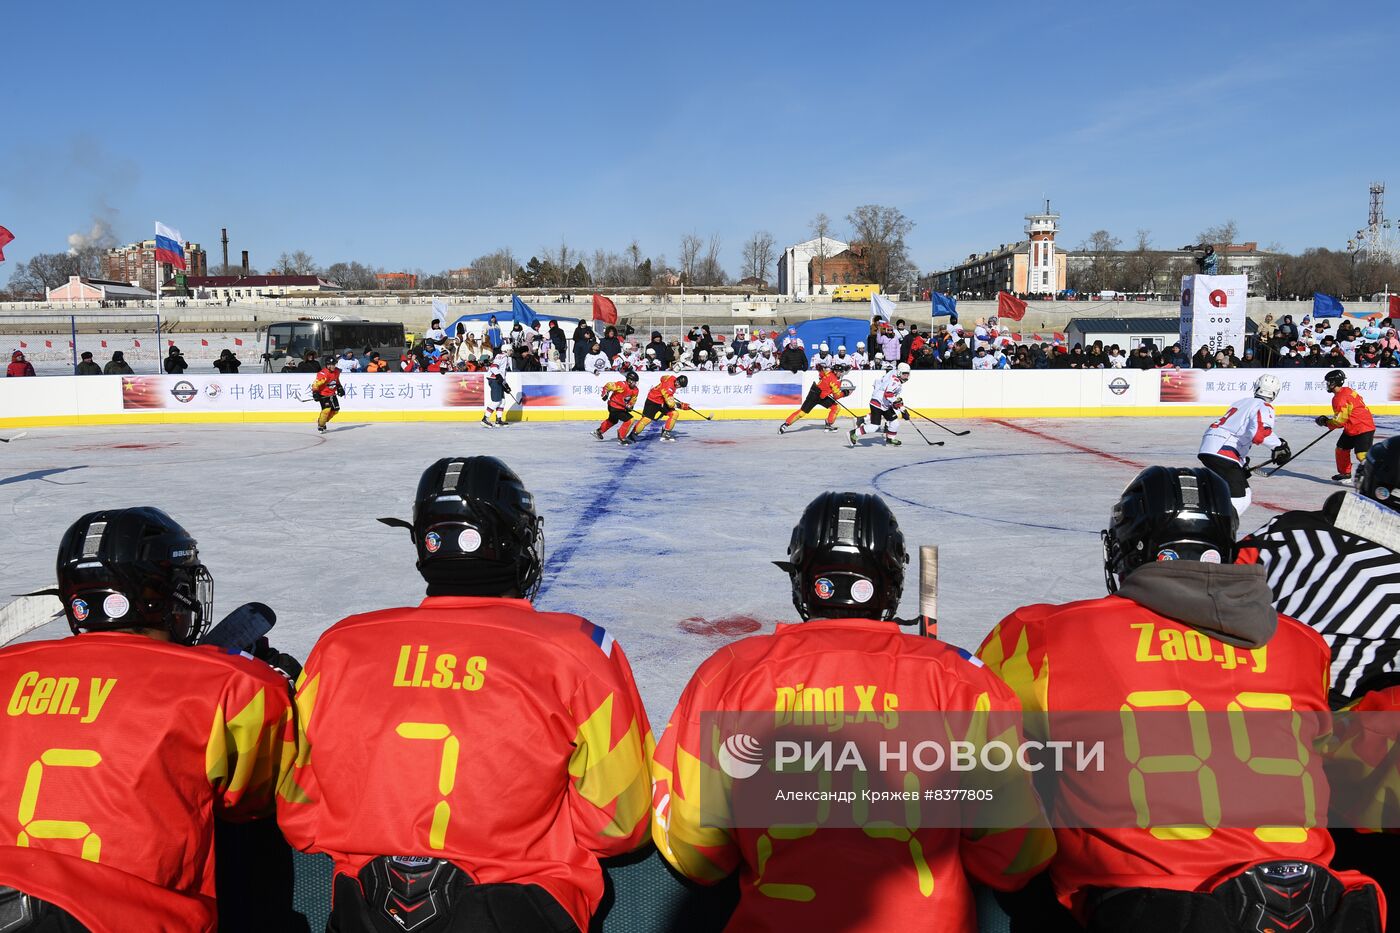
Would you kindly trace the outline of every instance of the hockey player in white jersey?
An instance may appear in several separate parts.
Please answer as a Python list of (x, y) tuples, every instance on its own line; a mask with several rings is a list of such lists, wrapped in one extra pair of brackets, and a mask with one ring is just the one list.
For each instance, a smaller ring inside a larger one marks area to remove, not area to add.
[(853, 370), (864, 370), (868, 368), (869, 364), (869, 357), (866, 351), (866, 345), (864, 341), (857, 341), (855, 352), (851, 356), (851, 365)]
[(777, 360), (774, 355), (774, 351), (765, 347), (759, 357), (759, 365), (757, 371), (769, 371), (777, 368)]
[(511, 370), (511, 357), (503, 351), (496, 354), (486, 368), (485, 381), (488, 392), (482, 422), (487, 427), (506, 427), (504, 398), (509, 391), (505, 376)]
[(736, 375), (740, 373), (739, 362), (739, 358), (735, 353), (733, 347), (726, 347), (722, 358), (720, 362), (721, 368), (730, 375)]
[(817, 352), (813, 354), (812, 358), (809, 365), (809, 370), (815, 370), (819, 367), (826, 369), (831, 368), (834, 358), (827, 343), (821, 343), (818, 348)]
[(698, 352), (698, 358), (695, 367), (696, 371), (707, 372), (713, 372), (716, 368), (715, 360), (711, 357), (708, 351), (702, 350)]
[[(872, 389), (869, 419), (872, 429), (879, 429), (883, 423), (884, 444), (899, 447), (902, 443), (897, 437), (899, 420), (911, 418), (901, 398), (903, 387), (910, 377), (910, 366), (900, 362), (895, 368), (877, 379)], [(858, 417), (856, 426), (848, 433), (849, 445), (854, 448), (858, 445), (858, 436), (863, 437), (867, 432), (865, 420)]]
[(1261, 443), (1272, 450), (1270, 461), (1282, 465), (1292, 456), (1286, 441), (1274, 433), (1275, 413), (1271, 403), (1281, 390), (1278, 376), (1266, 373), (1255, 379), (1253, 397), (1239, 400), (1231, 406), (1227, 412), (1208, 427), (1201, 441), (1198, 458), (1207, 468), (1219, 475), (1228, 483), (1236, 514), (1241, 517), (1252, 501), (1247, 470), (1251, 446)]

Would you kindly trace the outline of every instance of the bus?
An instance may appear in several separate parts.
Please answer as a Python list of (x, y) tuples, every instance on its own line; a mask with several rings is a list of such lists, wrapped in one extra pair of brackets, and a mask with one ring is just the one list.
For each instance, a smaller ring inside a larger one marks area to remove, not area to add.
[(843, 284), (836, 287), (831, 298), (832, 302), (847, 301), (867, 301), (874, 295), (880, 293), (880, 286), (876, 284)]
[(304, 320), (274, 323), (267, 328), (263, 366), (264, 372), (279, 372), (297, 368), (307, 350), (313, 351), (319, 361), (349, 349), (358, 357), (366, 347), (379, 353), (389, 366), (389, 371), (400, 371), (400, 357), (406, 349), (404, 326), (400, 323), (376, 322), (361, 320)]

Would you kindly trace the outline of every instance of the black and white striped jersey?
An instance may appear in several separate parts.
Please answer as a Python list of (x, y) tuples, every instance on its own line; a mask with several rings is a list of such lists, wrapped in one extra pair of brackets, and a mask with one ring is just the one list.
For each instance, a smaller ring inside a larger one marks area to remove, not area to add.
[(1339, 530), (1334, 523), (1345, 492), (1330, 496), (1321, 511), (1293, 511), (1277, 516), (1241, 542), (1241, 562), (1258, 562), (1264, 565), (1277, 612), (1308, 624), (1322, 635), (1333, 654), (1331, 670), (1333, 699), (1355, 697), (1362, 682), (1379, 674), (1400, 671), (1400, 554), (1371, 540)]

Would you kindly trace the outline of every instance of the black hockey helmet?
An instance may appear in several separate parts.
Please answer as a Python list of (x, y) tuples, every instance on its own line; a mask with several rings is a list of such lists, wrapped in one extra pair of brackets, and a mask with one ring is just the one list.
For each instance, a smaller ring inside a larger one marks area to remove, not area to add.
[(625, 381), (631, 384), (635, 384), (639, 382), (639, 376), (636, 370), (629, 368), (625, 375)]
[(1103, 531), (1105, 577), (1109, 593), (1116, 592), (1121, 579), (1146, 562), (1170, 560), (1188, 560), (1211, 563), (1233, 563), (1236, 552), (1237, 517), (1226, 480), (1205, 468), (1174, 468), (1151, 465), (1130, 482), (1113, 508), (1110, 527)]
[(681, 374), (676, 377), (676, 383), (677, 387), (684, 388), (688, 386), (688, 376), (684, 374)]
[(72, 632), (141, 628), (166, 630), (176, 643), (195, 644), (210, 623), (212, 612), (212, 577), (199, 559), (195, 538), (163, 511), (150, 506), (89, 512), (72, 525), (63, 536), (57, 560), (58, 591)]
[(412, 524), (398, 519), (380, 519), (386, 524), (409, 528), (417, 550), (417, 568), (429, 586), (430, 594), (436, 591), (482, 596), (497, 596), (514, 592), (531, 599), (541, 582), (543, 563), (542, 519), (536, 513), (534, 500), (519, 477), (502, 460), (487, 456), (444, 458), (427, 467), (420, 479), (415, 498)]
[(1346, 380), (1346, 375), (1344, 371), (1339, 369), (1335, 369), (1326, 373), (1324, 377), (1325, 385), (1330, 388), (1335, 388), (1343, 386)]
[(891, 620), (898, 610), (908, 558), (903, 535), (892, 512), (880, 496), (851, 492), (826, 492), (817, 497), (807, 507), (791, 535), (787, 560), (774, 562), (790, 575), (794, 606), (802, 619), (847, 617)]
[(1362, 495), (1400, 512), (1400, 438), (1391, 437), (1373, 446), (1359, 466), (1357, 477), (1357, 491)]

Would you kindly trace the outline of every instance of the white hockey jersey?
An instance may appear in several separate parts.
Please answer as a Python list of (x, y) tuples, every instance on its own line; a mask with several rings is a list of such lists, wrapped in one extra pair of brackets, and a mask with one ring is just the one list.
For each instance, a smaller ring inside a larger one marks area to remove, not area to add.
[(894, 372), (889, 372), (876, 380), (872, 389), (872, 394), (869, 406), (886, 411), (894, 411), (903, 405), (901, 395), (904, 384)]
[(857, 351), (850, 355), (851, 364), (853, 369), (864, 370), (868, 368), (869, 360), (867, 354), (861, 351)]
[(823, 354), (819, 353), (812, 356), (808, 369), (815, 369), (819, 364), (829, 368), (833, 363), (836, 358), (829, 353)]
[(1223, 416), (1208, 427), (1203, 437), (1199, 454), (1212, 454), (1244, 464), (1247, 459), (1253, 444), (1263, 444), (1271, 449), (1277, 447), (1282, 440), (1274, 433), (1275, 413), (1271, 404), (1263, 400), (1251, 397), (1237, 401)]
[(590, 353), (585, 356), (584, 363), (584, 371), (597, 375), (609, 369), (610, 363), (606, 354), (600, 353)]
[(778, 364), (777, 358), (767, 353), (758, 358), (758, 371), (767, 371), (775, 369)]

